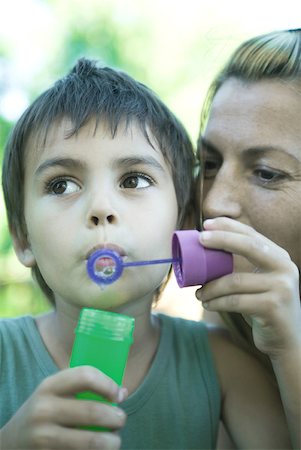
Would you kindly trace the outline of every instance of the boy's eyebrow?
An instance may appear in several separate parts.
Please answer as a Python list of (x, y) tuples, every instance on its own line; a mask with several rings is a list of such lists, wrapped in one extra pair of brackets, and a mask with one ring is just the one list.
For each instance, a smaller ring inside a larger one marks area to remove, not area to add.
[(154, 158), (151, 156), (146, 156), (148, 157), (143, 156), (139, 157), (135, 156), (131, 157), (119, 158), (114, 162), (114, 165), (119, 166), (119, 165), (125, 167), (125, 168), (129, 168), (136, 165), (142, 165), (151, 166), (162, 171), (164, 171), (164, 169), (160, 163)]
[[(80, 170), (86, 169), (87, 165), (84, 161), (71, 158), (65, 158), (55, 157), (57, 158), (52, 158), (45, 161), (36, 169), (35, 174), (39, 175), (46, 170), (53, 167), (62, 167), (67, 169)], [(135, 156), (133, 157), (118, 158), (114, 163), (114, 167), (122, 166), (126, 168), (129, 168), (136, 165), (142, 165), (151, 166), (164, 172), (164, 169), (160, 163), (156, 159), (151, 156), (143, 157), (137, 157)]]
[(70, 158), (65, 158), (55, 157), (57, 158), (52, 158), (45, 161), (37, 168), (35, 174), (38, 175), (49, 168), (55, 167), (57, 166), (70, 169), (82, 169), (86, 168), (86, 164), (82, 161), (76, 159)]

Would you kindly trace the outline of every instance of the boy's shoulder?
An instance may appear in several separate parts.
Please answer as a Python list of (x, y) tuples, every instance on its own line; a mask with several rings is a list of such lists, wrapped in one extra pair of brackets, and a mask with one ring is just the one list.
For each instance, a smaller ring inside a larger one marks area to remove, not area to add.
[(11, 318), (4, 318), (0, 319), (0, 350), (1, 362), (14, 361), (29, 361), (30, 359), (35, 360), (38, 358), (45, 359), (45, 358), (49, 359), (50, 357), (46, 348), (35, 321), (35, 317), (29, 315), (20, 316)]
[(194, 358), (198, 359), (200, 361), (207, 361), (207, 363), (211, 365), (213, 364), (212, 351), (208, 337), (208, 329), (206, 323), (202, 321), (190, 320), (180, 317), (176, 317), (163, 314), (158, 314), (161, 326), (161, 345), (164, 341), (165, 350), (167, 350), (167, 342), (170, 351), (182, 360)]
[(17, 355), (22, 355), (26, 349), (31, 347), (33, 341), (40, 339), (38, 331), (33, 317), (28, 315), (29, 316), (21, 316), (9, 318), (0, 318), (0, 347), (1, 361), (10, 360)]
[(4, 339), (9, 336), (13, 334), (16, 338), (19, 334), (26, 334), (30, 329), (34, 329), (35, 325), (34, 318), (28, 314), (23, 316), (3, 318), (0, 319), (0, 339)]
[(56, 372), (58, 369), (47, 350), (40, 334), (34, 317), (29, 315), (12, 318), (4, 318), (0, 319), (0, 364), (2, 368), (10, 369), (12, 371), (22, 368), (22, 370), (28, 372), (28, 378), (33, 377), (33, 372), (38, 373), (38, 380), (43, 376)]
[(163, 329), (167, 329), (172, 330), (173, 333), (180, 333), (185, 335), (187, 332), (191, 337), (191, 333), (200, 335), (201, 334), (207, 336), (208, 328), (206, 323), (200, 320), (194, 320), (183, 318), (183, 317), (167, 315), (168, 314), (157, 313), (159, 314), (155, 314), (160, 318), (161, 326)]

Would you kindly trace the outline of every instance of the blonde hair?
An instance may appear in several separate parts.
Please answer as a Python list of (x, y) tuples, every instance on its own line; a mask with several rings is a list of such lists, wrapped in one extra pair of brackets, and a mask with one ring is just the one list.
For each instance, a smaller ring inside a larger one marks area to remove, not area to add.
[(255, 37), (244, 42), (237, 48), (210, 85), (201, 113), (201, 123), (200, 130), (203, 131), (206, 125), (213, 99), (220, 88), (228, 79), (233, 77), (246, 82), (254, 82), (266, 79), (278, 79), (287, 82), (292, 82), (301, 81), (301, 28), (289, 30), (277, 31)]
[[(220, 88), (230, 78), (235, 78), (247, 83), (251, 83), (263, 80), (280, 80), (287, 83), (301, 83), (301, 28), (296, 29), (277, 31), (255, 37), (243, 42), (234, 52), (225, 65), (213, 81), (209, 88), (201, 113), (200, 133), (198, 141), (198, 148), (200, 148), (201, 138), (207, 123), (213, 99)], [(241, 314), (235, 313), (222, 313), (220, 314), (235, 338), (241, 345), (252, 353), (267, 366), (272, 370), (270, 360), (254, 346), (252, 334), (252, 330)], [(198, 153), (201, 160), (200, 151)]]

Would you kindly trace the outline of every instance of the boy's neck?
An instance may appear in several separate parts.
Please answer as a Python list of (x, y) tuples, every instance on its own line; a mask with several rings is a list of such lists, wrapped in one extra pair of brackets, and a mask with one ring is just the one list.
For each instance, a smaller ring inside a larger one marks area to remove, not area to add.
[[(135, 390), (145, 376), (148, 371), (156, 352), (159, 341), (160, 333), (159, 319), (155, 316), (151, 315), (149, 308), (143, 308), (141, 304), (140, 311), (135, 310), (135, 325), (134, 342), (131, 348), (129, 356), (124, 380), (124, 384), (128, 389), (130, 393)], [(48, 351), (56, 364), (61, 370), (69, 367), (70, 357), (75, 335), (74, 330), (77, 324), (77, 319), (76, 319), (56, 310), (36, 318), (36, 322), (41, 336)], [(124, 311), (118, 311), (132, 316), (131, 311)], [(136, 370), (139, 366), (139, 371)]]
[(70, 357), (75, 335), (74, 332), (77, 322), (73, 319), (66, 317), (62, 320), (61, 316), (55, 310), (46, 314), (36, 317), (36, 323), (44, 343), (55, 363), (61, 370), (69, 367), (69, 363)]

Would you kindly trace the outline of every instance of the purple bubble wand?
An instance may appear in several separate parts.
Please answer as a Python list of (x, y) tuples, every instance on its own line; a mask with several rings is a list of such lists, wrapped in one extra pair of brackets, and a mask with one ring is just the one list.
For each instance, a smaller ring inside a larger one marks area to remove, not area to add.
[(199, 241), (199, 232), (195, 230), (183, 230), (174, 232), (172, 240), (172, 258), (141, 261), (124, 262), (122, 258), (116, 251), (109, 249), (103, 249), (97, 250), (88, 258), (87, 265), (87, 270), (88, 274), (93, 281), (101, 286), (110, 284), (119, 279), (123, 272), (124, 268), (130, 267), (160, 264), (172, 264), (176, 279), (180, 287), (199, 285), (203, 285), (209, 281), (230, 273), (233, 271), (233, 259), (232, 254), (221, 250), (209, 249), (202, 246)]

